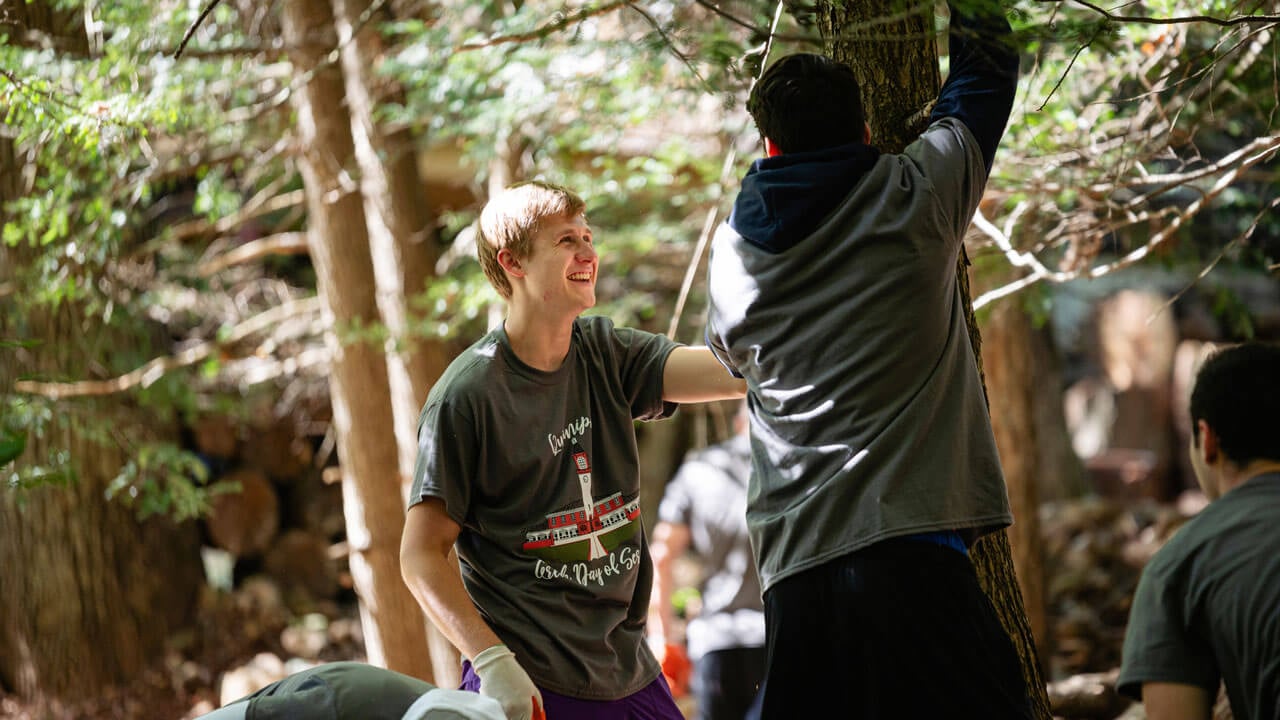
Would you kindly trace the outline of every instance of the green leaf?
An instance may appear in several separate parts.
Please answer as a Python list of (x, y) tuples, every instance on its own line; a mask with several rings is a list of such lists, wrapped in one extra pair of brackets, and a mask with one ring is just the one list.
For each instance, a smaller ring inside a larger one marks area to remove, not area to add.
[(6, 465), (17, 458), (24, 452), (27, 442), (27, 436), (26, 432), (19, 432), (7, 429), (0, 432), (0, 466)]

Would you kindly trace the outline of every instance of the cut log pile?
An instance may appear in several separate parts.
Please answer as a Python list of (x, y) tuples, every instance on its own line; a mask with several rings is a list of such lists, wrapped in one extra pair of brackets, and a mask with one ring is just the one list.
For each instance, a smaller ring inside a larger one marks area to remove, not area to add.
[(340, 476), (332, 472), (336, 458), (315, 449), (326, 444), (300, 430), (291, 419), (268, 417), (245, 423), (223, 416), (203, 416), (191, 426), (191, 445), (210, 468), (210, 479), (233, 482), (240, 490), (216, 495), (209, 514), (202, 521), (207, 571), (211, 586), (201, 600), (201, 624), (184, 661), (174, 661), (175, 682), (201, 700), (194, 709), (215, 707), (316, 662), (364, 659), (364, 645), (347, 561), (341, 485), (327, 480)]

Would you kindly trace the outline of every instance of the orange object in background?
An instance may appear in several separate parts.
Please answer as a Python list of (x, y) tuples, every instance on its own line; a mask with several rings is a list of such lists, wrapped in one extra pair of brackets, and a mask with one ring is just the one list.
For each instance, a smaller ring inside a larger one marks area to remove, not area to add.
[(546, 720), (546, 716), (544, 711), (536, 696), (531, 696), (533, 703), (533, 710), (531, 720)]
[(678, 698), (688, 695), (692, 669), (692, 665), (683, 646), (671, 643), (665, 643), (660, 661), (662, 672), (671, 690), (673, 697)]

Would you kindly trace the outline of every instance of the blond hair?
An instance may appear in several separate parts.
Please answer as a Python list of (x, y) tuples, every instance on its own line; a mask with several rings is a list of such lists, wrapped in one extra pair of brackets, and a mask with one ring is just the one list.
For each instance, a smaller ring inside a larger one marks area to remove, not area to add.
[(478, 223), (477, 251), (482, 268), (489, 281), (504, 299), (510, 299), (512, 294), (510, 282), (497, 258), (501, 249), (508, 249), (518, 261), (530, 256), (532, 239), (545, 219), (553, 217), (572, 217), (585, 213), (585, 203), (581, 197), (567, 188), (544, 181), (527, 181), (511, 185), (488, 201), (482, 211)]

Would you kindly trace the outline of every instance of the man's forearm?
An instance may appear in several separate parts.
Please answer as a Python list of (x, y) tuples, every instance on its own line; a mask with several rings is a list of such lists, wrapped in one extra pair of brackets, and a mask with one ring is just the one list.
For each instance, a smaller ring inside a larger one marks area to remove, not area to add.
[(466, 591), (456, 564), (448, 556), (441, 558), (420, 556), (402, 559), (402, 572), (406, 584), (424, 612), (446, 638), (467, 658), (474, 658), (482, 651), (502, 642), (483, 619)]
[(949, 36), (950, 70), (931, 116), (931, 122), (947, 117), (955, 117), (965, 124), (978, 141), (987, 172), (991, 169), (995, 153), (1009, 117), (1016, 92), (1019, 61), (1018, 53), (1011, 43), (1012, 31), (998, 0), (994, 0), (982, 10), (966, 14), (949, 3), (951, 14)]

